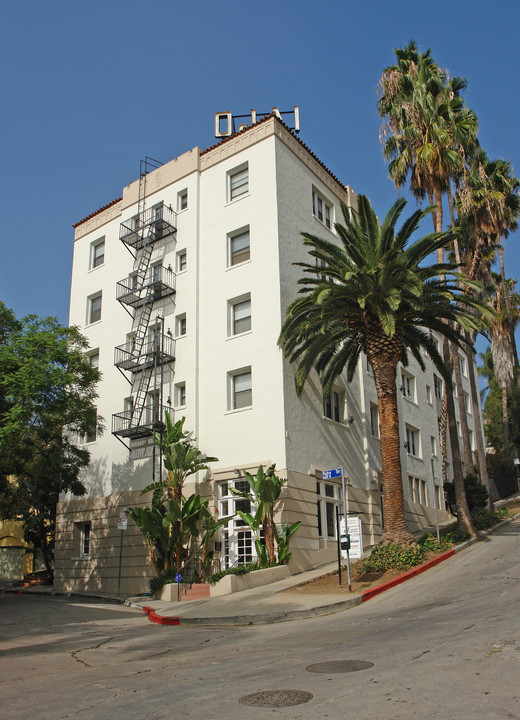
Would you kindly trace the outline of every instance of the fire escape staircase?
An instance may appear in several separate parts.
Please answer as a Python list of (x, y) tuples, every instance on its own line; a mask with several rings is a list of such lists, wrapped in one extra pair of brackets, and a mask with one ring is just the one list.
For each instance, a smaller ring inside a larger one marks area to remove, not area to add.
[(149, 326), (154, 302), (175, 295), (175, 275), (170, 267), (165, 268), (160, 265), (150, 265), (155, 244), (160, 240), (176, 232), (176, 213), (168, 207), (160, 206), (141, 211), (134, 218), (121, 224), (120, 239), (138, 260), (136, 272), (116, 284), (116, 298), (136, 321), (135, 335), (132, 340), (115, 348), (114, 364), (123, 373), (132, 373), (132, 384), (135, 394), (131, 407), (112, 416), (112, 432), (117, 438), (137, 439), (151, 436), (162, 418), (163, 408), (157, 406), (157, 400), (147, 404), (151, 381), (160, 365), (173, 362), (175, 355), (175, 345), (173, 337), (164, 334), (162, 321)]

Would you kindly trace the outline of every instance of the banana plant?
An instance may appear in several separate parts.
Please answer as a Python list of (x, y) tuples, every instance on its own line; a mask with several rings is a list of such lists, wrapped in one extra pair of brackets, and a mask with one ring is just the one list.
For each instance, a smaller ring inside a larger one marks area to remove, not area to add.
[(288, 563), (292, 555), (289, 551), (289, 541), (293, 534), (298, 530), (301, 525), (301, 521), (297, 521), (290, 526), (285, 521), (279, 530), (275, 525), (275, 537), (277, 544), (278, 560), (278, 564), (283, 565)]
[[(248, 499), (256, 508), (255, 516), (238, 511), (238, 515), (257, 534), (255, 545), (261, 566), (271, 566), (276, 564), (275, 541), (275, 529), (274, 518), (275, 506), (280, 497), (282, 489), (288, 480), (278, 477), (275, 473), (275, 464), (271, 464), (264, 473), (263, 466), (259, 466), (255, 476), (245, 470), (241, 471), (247, 481), (251, 492), (240, 491), (232, 488), (231, 491), (233, 495)], [(260, 542), (259, 535), (260, 528), (264, 531), (265, 546)], [(298, 529), (298, 525), (292, 534)]]

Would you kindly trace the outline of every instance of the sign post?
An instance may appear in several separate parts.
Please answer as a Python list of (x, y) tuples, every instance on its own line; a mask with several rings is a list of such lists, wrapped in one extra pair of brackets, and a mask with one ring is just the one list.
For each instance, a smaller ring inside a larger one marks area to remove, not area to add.
[(123, 543), (123, 533), (127, 528), (128, 524), (128, 520), (126, 516), (126, 508), (121, 508), (119, 512), (118, 528), (121, 532), (120, 539), (120, 546), (119, 561), (118, 576), (117, 595), (120, 596), (121, 572), (122, 563)]
[[(346, 549), (347, 570), (349, 590), (351, 590), (351, 583), (350, 560), (349, 552), (350, 540), (348, 533), (347, 519), (348, 515), (347, 510), (347, 505), (346, 488), (343, 467), (333, 469), (322, 472), (322, 479), (325, 480), (341, 477), (342, 486), (343, 516), (345, 532), (339, 534), (337, 541), (341, 549)], [(339, 578), (339, 584), (341, 584), (341, 575)]]

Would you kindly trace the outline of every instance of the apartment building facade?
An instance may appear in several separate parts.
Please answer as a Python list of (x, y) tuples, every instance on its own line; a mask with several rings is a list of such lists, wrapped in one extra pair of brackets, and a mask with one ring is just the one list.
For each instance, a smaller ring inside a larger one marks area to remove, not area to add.
[[(143, 539), (131, 521), (126, 530), (117, 530), (121, 509), (150, 500), (139, 492), (160, 474), (160, 461), (153, 449), (152, 431), (167, 409), (175, 419), (184, 416), (202, 451), (219, 459), (208, 472), (197, 474), (187, 488), (209, 498), (215, 517), (232, 514), (237, 501), (229, 489), (241, 481), (236, 471), (276, 463), (277, 472), (288, 479), (278, 520), (303, 523), (292, 540), (293, 568), (308, 567), (335, 558), (335, 509), (342, 497), (339, 482), (321, 479), (324, 470), (343, 466), (347, 482), (348, 509), (361, 517), (365, 547), (376, 542), (382, 530), (380, 455), (376, 389), (365, 358), (351, 383), (341, 376), (325, 402), (316, 376), (310, 379), (300, 399), (294, 390), (294, 368), (284, 359), (277, 341), (287, 305), (295, 298), (300, 271), (293, 263), (308, 259), (299, 233), (306, 231), (335, 240), (334, 222), (341, 221), (340, 202), (356, 207), (356, 195), (349, 186), (344, 186), (280, 119), (272, 114), (203, 151), (195, 148), (164, 165), (145, 166), (139, 179), (123, 189), (122, 196), (75, 225), (70, 320), (89, 338), (91, 362), (102, 370), (97, 411), (108, 427), (99, 438), (94, 433), (82, 439), (93, 458), (83, 477), (88, 491), (84, 498), (63, 497), (58, 508), (55, 582), (59, 589), (115, 592), (122, 548), (121, 593), (146, 592), (148, 578), (154, 574)], [(414, 364), (399, 370), (403, 479), (409, 525), (415, 529), (444, 516), (438, 425), (442, 384), (427, 357), (425, 374)], [(220, 533), (216, 556), (222, 568), (254, 558), (254, 539), (237, 517)], [(468, 394), (467, 358), (462, 358), (464, 388)], [(476, 428), (469, 414), (471, 433)]]

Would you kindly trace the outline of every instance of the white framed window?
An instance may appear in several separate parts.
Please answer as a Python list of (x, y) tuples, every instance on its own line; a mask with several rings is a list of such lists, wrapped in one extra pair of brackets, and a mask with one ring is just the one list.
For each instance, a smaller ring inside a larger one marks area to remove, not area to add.
[(443, 382), (440, 377), (438, 377), (435, 373), (434, 375), (434, 392), (436, 399), (441, 400), (442, 400), (443, 392)]
[(403, 370), (401, 373), (401, 391), (404, 397), (413, 402), (415, 402), (415, 377), (409, 373)]
[(406, 437), (406, 445), (407, 453), (415, 457), (420, 457), (420, 443), (419, 430), (409, 425), (405, 425)]
[(471, 406), (469, 393), (465, 391), (463, 391), (463, 402), (465, 411), (469, 414), (471, 414)]
[(233, 299), (229, 301), (229, 330), (228, 335), (233, 336), (250, 331), (252, 326), (251, 321), (251, 297), (249, 293), (238, 298)]
[(231, 267), (250, 260), (250, 234), (249, 227), (245, 228), (228, 235), (228, 266)]
[(104, 264), (105, 250), (105, 236), (91, 243), (90, 258), (90, 269), (96, 268)]
[(465, 377), (467, 377), (467, 363), (466, 356), (459, 354), (459, 361), (460, 373)]
[(254, 514), (256, 508), (248, 498), (238, 497), (232, 494), (231, 489), (249, 493), (250, 487), (246, 480), (237, 479), (222, 482), (218, 484), (218, 513), (220, 518), (232, 516), (221, 532), (222, 546), (220, 557), (222, 566), (226, 568), (237, 565), (244, 565), (256, 559), (255, 538), (253, 533), (243, 520), (237, 515), (237, 511)]
[(177, 273), (185, 272), (187, 268), (187, 253), (186, 249), (181, 249), (176, 254), (176, 267)]
[(379, 422), (379, 416), (378, 405), (374, 404), (375, 403), (370, 403), (370, 423), (371, 433), (373, 437), (378, 438), (380, 437)]
[(85, 557), (90, 557), (91, 553), (91, 522), (84, 522), (79, 524), (79, 537), (80, 545), (79, 549), (80, 551), (80, 556)]
[(431, 436), (431, 450), (432, 456), (437, 456), (437, 440), (435, 436)]
[(175, 383), (174, 390), (174, 399), (176, 407), (184, 407), (186, 404), (186, 382)]
[(228, 182), (228, 200), (231, 201), (243, 196), (249, 192), (249, 172), (248, 163), (246, 163), (241, 166), (232, 170), (227, 174)]
[(474, 439), (474, 435), (472, 430), (470, 429), (468, 429), (469, 439), (469, 443), (471, 451), (474, 452), (475, 450)]
[(339, 423), (343, 423), (345, 415), (345, 394), (343, 390), (333, 388), (328, 396), (323, 398), (323, 407), (324, 417), (328, 418)]
[(313, 216), (316, 218), (328, 228), (332, 230), (333, 216), (333, 206), (325, 199), (323, 195), (313, 188), (312, 193), (312, 200)]
[(175, 321), (175, 333), (176, 337), (181, 337), (186, 335), (187, 331), (187, 326), (186, 313), (183, 313), (176, 316)]
[(79, 437), (79, 444), (86, 444), (95, 442), (97, 438), (97, 410), (96, 410), (91, 422), (88, 422), (90, 426), (86, 433), (85, 433)]
[(426, 398), (428, 403), (431, 404), (432, 404), (432, 392), (431, 387), (430, 385), (426, 385)]
[(340, 491), (339, 485), (320, 481), (316, 481), (317, 507), (317, 516), (318, 534), (320, 538), (332, 539), (336, 538), (336, 509), (339, 505)]
[(89, 360), (90, 365), (95, 369), (99, 369), (99, 349), (92, 350), (94, 351), (89, 352), (87, 356)]
[(177, 208), (178, 212), (185, 210), (188, 206), (188, 189), (184, 189), (177, 194)]
[(236, 410), (252, 406), (252, 376), (251, 367), (248, 367), (228, 373), (228, 410)]
[(102, 292), (101, 292), (89, 297), (87, 303), (87, 324), (92, 324), (101, 320), (102, 302)]
[(427, 490), (426, 481), (423, 479), (412, 475), (408, 475), (408, 492), (409, 500), (418, 504), (427, 505)]
[(457, 430), (457, 434), (459, 438), (462, 438), (462, 433), (460, 420), (459, 422), (457, 419), (456, 424)]

